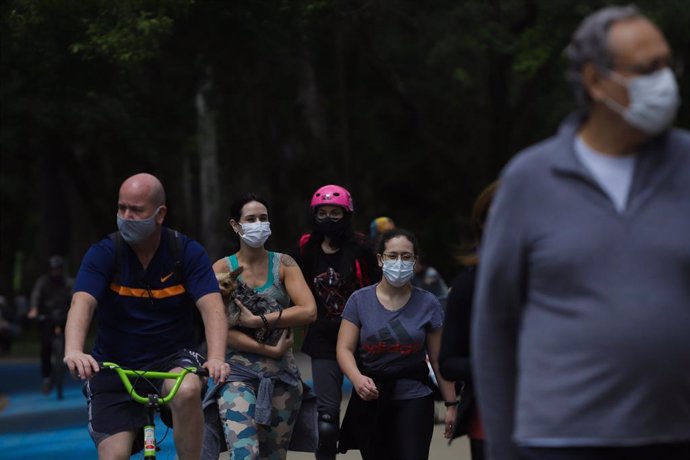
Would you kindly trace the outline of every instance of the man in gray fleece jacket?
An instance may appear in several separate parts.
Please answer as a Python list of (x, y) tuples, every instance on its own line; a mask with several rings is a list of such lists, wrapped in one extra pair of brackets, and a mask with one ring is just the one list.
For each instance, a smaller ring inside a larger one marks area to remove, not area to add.
[(690, 132), (669, 128), (679, 104), (678, 87), (670, 67), (670, 49), (660, 30), (633, 7), (608, 7), (587, 17), (576, 31), (567, 51), (571, 66), (570, 76), (584, 110), (566, 119), (555, 136), (529, 148), (514, 158), (503, 172), (481, 248), (472, 337), (472, 354), (480, 412), (487, 434), (489, 460), (543, 460), (690, 459)]

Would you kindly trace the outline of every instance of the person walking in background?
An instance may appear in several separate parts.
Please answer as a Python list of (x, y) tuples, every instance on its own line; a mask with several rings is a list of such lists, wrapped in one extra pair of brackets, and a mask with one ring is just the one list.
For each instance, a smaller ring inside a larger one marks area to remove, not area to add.
[(582, 21), (565, 52), (570, 62), (570, 77), (583, 110), (566, 118), (556, 135), (520, 153), (504, 170), (482, 243), (474, 308), (471, 349), (480, 411), (487, 436), (489, 460), (531, 459), (625, 460), (690, 459), (690, 211), (690, 132), (670, 128), (679, 104), (679, 90), (671, 66), (671, 51), (661, 31), (633, 6), (601, 8)]
[(344, 311), (337, 344), (337, 357), (340, 367), (352, 382), (354, 390), (343, 423), (339, 451), (344, 452), (351, 448), (359, 448), (363, 459), (382, 460), (416, 460), (428, 458), (434, 423), (434, 402), (426, 362), (427, 353), (438, 379), (441, 392), (446, 403), (445, 437), (452, 435), (457, 401), (453, 384), (439, 377), (438, 360), (444, 311), (437, 299), (426, 291), (413, 287), (410, 282), (419, 250), (415, 236), (404, 229), (394, 229), (382, 234), (377, 253), (378, 262), (383, 271), (383, 278), (378, 284), (358, 290), (350, 297)]
[(383, 233), (396, 227), (394, 220), (389, 217), (382, 216), (374, 219), (370, 222), (369, 231), (369, 235), (372, 246), (376, 248), (379, 238)]
[(379, 276), (373, 252), (368, 244), (367, 237), (354, 231), (352, 225), (354, 208), (352, 198), (348, 190), (338, 185), (324, 185), (313, 194), (310, 205), (313, 217), (311, 233), (303, 235), (300, 240), (300, 246), (295, 257), (315, 297), (317, 306), (317, 320), (309, 327), (301, 350), (310, 356), (314, 389), (317, 396), (317, 405), (319, 421), (319, 447), (316, 453), (317, 460), (335, 459), (339, 428), (339, 417), (342, 394), (343, 374), (336, 360), (336, 344), (342, 312), (349, 297), (355, 290), (378, 281)]
[(52, 343), (56, 334), (60, 334), (66, 320), (71, 298), (74, 280), (65, 274), (64, 258), (58, 255), (54, 255), (49, 258), (49, 271), (38, 278), (31, 292), (29, 309), (27, 319), (38, 319), (40, 327), (40, 350), (42, 383), (41, 387), (42, 393), (49, 393), (53, 384), (51, 377), (53, 370), (53, 365), (51, 361)]
[[(91, 246), (82, 261), (75, 283), (73, 296), (65, 330), (65, 362), (74, 376), (86, 381), (84, 391), (88, 405), (90, 434), (97, 448), (99, 459), (129, 459), (136, 434), (147, 422), (147, 407), (132, 400), (115, 373), (101, 373), (98, 362), (111, 361), (125, 368), (177, 372), (186, 366), (201, 367), (203, 358), (191, 348), (195, 345), (193, 314), (195, 304), (203, 319), (208, 347), (208, 358), (204, 364), (214, 381), (223, 381), (229, 375), (229, 367), (224, 361), (227, 330), (227, 323), (217, 281), (203, 247), (189, 238), (163, 226), (167, 211), (163, 186), (155, 176), (141, 173), (130, 177), (123, 182), (119, 190), (117, 220), (118, 232)], [(182, 460), (197, 460), (201, 453), (204, 421), (201, 406), (202, 381), (196, 375), (187, 375), (170, 405), (175, 429), (173, 433), (178, 457)], [(85, 339), (94, 313), (98, 320), (96, 343), (90, 355), (84, 352)], [(168, 393), (174, 382), (167, 379), (162, 385), (164, 393)]]
[(436, 268), (427, 264), (425, 259), (425, 255), (421, 253), (415, 266), (414, 276), (411, 281), (412, 285), (425, 290), (433, 294), (445, 308), (445, 304), (448, 294), (448, 286), (441, 275)]
[(446, 311), (439, 357), (439, 368), (442, 376), (447, 380), (456, 382), (456, 388), (462, 388), (460, 396), (460, 404), (454, 428), (454, 437), (467, 434), (469, 438), (472, 460), (484, 460), (484, 433), (474, 399), (473, 376), (470, 354), (470, 328), (476, 276), (479, 247), (490, 205), (499, 182), (493, 182), (479, 193), (474, 203), (471, 218), (472, 231), (474, 238), (474, 249), (471, 254), (462, 256), (460, 260), (466, 268), (453, 281), (447, 298)]
[[(285, 459), (293, 429), (302, 400), (302, 383), (292, 350), (293, 337), (290, 327), (309, 324), (316, 319), (316, 306), (314, 298), (299, 268), (291, 256), (265, 250), (264, 245), (271, 233), (267, 202), (252, 193), (243, 196), (233, 203), (230, 209), (230, 228), (240, 239), (240, 248), (238, 252), (214, 262), (213, 269), (220, 278), (242, 270), (235, 281), (250, 291), (264, 302), (267, 313), (260, 315), (253, 313), (236, 297), (230, 296), (227, 301), (236, 303), (237, 317), (231, 317), (226, 358), (231, 371), (228, 381), (212, 389), (212, 397), (216, 398), (225, 439), (231, 459), (266, 458)], [(220, 452), (218, 444), (205, 435), (203, 459), (217, 460)], [(280, 336), (276, 343), (270, 343), (265, 337), (270, 330), (276, 330)], [(261, 331), (265, 336), (257, 338), (256, 331)]]

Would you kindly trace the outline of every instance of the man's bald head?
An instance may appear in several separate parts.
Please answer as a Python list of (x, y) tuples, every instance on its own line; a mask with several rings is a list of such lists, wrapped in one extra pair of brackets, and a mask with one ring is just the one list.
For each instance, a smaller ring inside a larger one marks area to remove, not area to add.
[(133, 194), (146, 198), (152, 206), (156, 207), (165, 205), (165, 192), (162, 184), (159, 179), (152, 175), (147, 173), (139, 173), (127, 178), (122, 184), (120, 188), (120, 196), (124, 194)]
[(165, 205), (165, 194), (164, 189), (161, 183), (155, 176), (145, 173), (140, 173), (127, 178), (122, 184), (119, 191), (118, 204), (118, 216), (123, 219), (132, 220), (140, 220), (147, 219), (156, 214), (156, 221), (157, 225), (161, 226), (167, 213), (167, 208)]

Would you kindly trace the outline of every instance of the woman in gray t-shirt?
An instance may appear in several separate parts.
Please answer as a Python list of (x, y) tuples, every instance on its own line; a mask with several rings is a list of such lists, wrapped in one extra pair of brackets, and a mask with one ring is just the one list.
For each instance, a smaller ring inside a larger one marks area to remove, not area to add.
[(382, 234), (376, 257), (384, 275), (380, 283), (356, 291), (349, 299), (343, 312), (336, 350), (338, 363), (353, 384), (354, 389), (341, 431), (339, 450), (343, 452), (350, 448), (359, 448), (364, 459), (419, 459), (428, 457), (434, 422), (433, 418), (434, 406), (426, 362), (427, 354), (434, 369), (447, 407), (445, 437), (451, 436), (457, 401), (453, 384), (442, 379), (438, 371), (438, 358), (443, 320), (443, 311), (435, 296), (410, 284), (419, 248), (414, 235), (402, 229), (395, 229)]

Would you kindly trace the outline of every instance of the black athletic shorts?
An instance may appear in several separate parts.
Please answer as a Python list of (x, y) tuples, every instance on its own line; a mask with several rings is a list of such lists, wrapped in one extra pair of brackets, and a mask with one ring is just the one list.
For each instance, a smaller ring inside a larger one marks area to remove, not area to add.
[[(90, 434), (96, 446), (104, 439), (119, 432), (140, 430), (147, 422), (147, 407), (133, 400), (125, 389), (118, 375), (114, 371), (102, 370), (85, 383), (82, 390), (87, 400), (89, 421), (88, 425)], [(205, 360), (203, 356), (193, 351), (185, 349), (170, 355), (145, 369), (166, 372), (178, 367), (200, 367)], [(159, 393), (164, 380), (158, 379), (147, 380), (143, 378), (138, 380), (129, 377), (137, 393), (143, 396), (153, 393)]]

